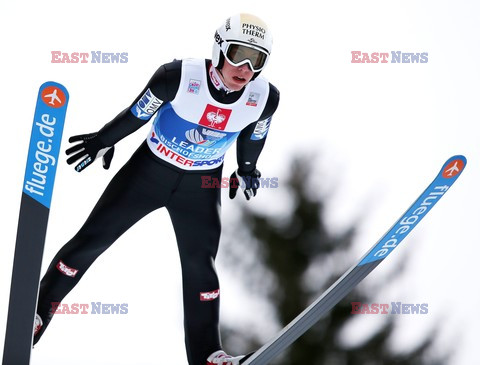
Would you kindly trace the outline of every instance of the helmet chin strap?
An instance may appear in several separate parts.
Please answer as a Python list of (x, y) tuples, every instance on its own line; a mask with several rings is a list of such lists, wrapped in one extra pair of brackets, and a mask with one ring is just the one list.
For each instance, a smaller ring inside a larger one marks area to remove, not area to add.
[(209, 73), (210, 79), (212, 83), (217, 90), (222, 90), (226, 92), (226, 93), (230, 93), (234, 91), (230, 89), (224, 84), (223, 79), (224, 79), (223, 75), (220, 70), (215, 67), (211, 64), (210, 66)]

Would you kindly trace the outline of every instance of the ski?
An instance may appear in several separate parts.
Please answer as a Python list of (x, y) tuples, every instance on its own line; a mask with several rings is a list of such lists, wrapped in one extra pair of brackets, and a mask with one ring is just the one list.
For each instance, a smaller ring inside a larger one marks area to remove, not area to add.
[(310, 328), (339, 302), (388, 256), (426, 215), (448, 190), (460, 175), (466, 166), (466, 157), (458, 155), (447, 160), (434, 180), (401, 217), (369, 251), (354, 265), (348, 270), (313, 303), (285, 327), (281, 330), (279, 334), (258, 350), (242, 360), (241, 365), (265, 365), (287, 348)]
[(37, 302), (40, 274), (50, 206), (63, 130), (69, 96), (65, 87), (55, 82), (45, 82), (39, 89), (33, 122), (22, 193), (11, 282), (9, 306), (3, 356), (3, 365), (29, 365), (32, 346), (34, 321)]

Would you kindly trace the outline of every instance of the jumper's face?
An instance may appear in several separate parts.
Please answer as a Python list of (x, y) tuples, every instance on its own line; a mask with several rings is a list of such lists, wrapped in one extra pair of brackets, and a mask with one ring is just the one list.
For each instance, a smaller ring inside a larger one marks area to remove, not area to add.
[(254, 75), (254, 73), (246, 63), (242, 65), (237, 67), (232, 65), (226, 60), (221, 71), (220, 75), (224, 83), (230, 90), (237, 91), (241, 90), (244, 86), (248, 84), (251, 80)]

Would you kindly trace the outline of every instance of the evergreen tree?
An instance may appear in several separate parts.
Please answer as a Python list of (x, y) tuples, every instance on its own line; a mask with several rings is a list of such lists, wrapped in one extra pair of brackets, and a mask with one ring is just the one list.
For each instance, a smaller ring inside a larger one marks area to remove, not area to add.
[[(318, 193), (312, 194), (310, 173), (311, 167), (304, 157), (292, 162), (289, 177), (280, 183), (287, 185), (292, 195), (293, 206), (290, 214), (280, 218), (267, 217), (246, 207), (241, 210), (241, 227), (236, 226), (234, 235), (227, 232), (226, 249), (230, 267), (235, 265), (239, 275), (247, 281), (250, 289), (264, 294), (271, 303), (281, 328), (291, 321), (350, 267), (357, 258), (349, 255), (356, 229), (354, 225), (339, 234), (330, 234), (325, 223), (325, 201)], [(281, 365), (394, 365), (447, 364), (447, 354), (432, 358), (432, 349), (437, 331), (433, 329), (417, 346), (406, 353), (396, 353), (391, 348), (391, 336), (394, 330), (395, 316), (387, 315), (381, 328), (354, 347), (346, 345), (341, 339), (340, 332), (352, 319), (352, 302), (372, 303), (372, 295), (357, 287), (329, 313), (295, 343), (289, 350), (281, 355), (275, 363)], [(247, 352), (260, 346), (254, 334), (236, 330), (228, 326), (222, 329), (225, 348), (232, 353)], [(363, 338), (363, 333), (350, 334)], [(253, 252), (252, 258), (244, 253)], [(315, 281), (309, 280), (314, 275)]]

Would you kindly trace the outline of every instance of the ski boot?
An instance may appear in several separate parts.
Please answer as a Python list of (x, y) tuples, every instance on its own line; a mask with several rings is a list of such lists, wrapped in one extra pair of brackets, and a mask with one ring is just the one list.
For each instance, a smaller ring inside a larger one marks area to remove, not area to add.
[(35, 317), (34, 328), (34, 336), (36, 336), (40, 331), (43, 326), (43, 322), (41, 318), (37, 313)]
[(244, 358), (246, 356), (239, 356), (235, 357), (228, 355), (227, 355), (224, 351), (220, 350), (213, 353), (208, 357), (206, 365), (238, 365), (240, 364), (240, 360)]

